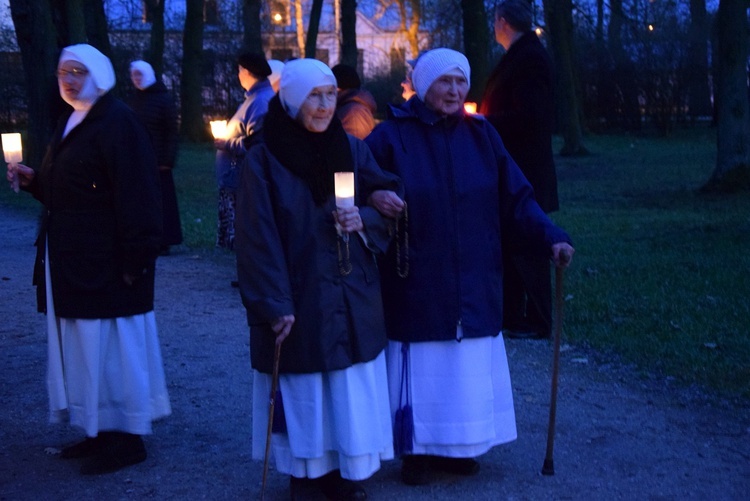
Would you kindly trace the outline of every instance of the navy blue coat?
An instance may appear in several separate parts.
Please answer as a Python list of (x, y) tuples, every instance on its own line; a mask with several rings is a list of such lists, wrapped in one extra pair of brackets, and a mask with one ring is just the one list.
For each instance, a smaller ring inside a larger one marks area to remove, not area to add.
[[(530, 246), (547, 254), (555, 242), (569, 242), (568, 236), (551, 222), (535, 201), (532, 188), (504, 147), (498, 133), (484, 118), (461, 113), (443, 118), (431, 111), (416, 97), (401, 106), (392, 108), (392, 118), (378, 125), (366, 140), (381, 168), (400, 176), (404, 185), (408, 210), (408, 247), (409, 275), (402, 279), (395, 269), (396, 253), (394, 244), (380, 267), (388, 338), (399, 341), (427, 341), (455, 339), (457, 325), (461, 324), (465, 338), (496, 336), (502, 328), (502, 238), (521, 238)], [(405, 253), (403, 241), (400, 251)]]
[(390, 222), (366, 203), (368, 195), (375, 189), (393, 190), (402, 194), (401, 185), (396, 177), (379, 169), (366, 145), (361, 140), (349, 136), (356, 187), (356, 200), (368, 239), (368, 247), (357, 234), (351, 235), (349, 247), (352, 272), (344, 276), (339, 271), (337, 237), (333, 216), (335, 201), (333, 194), (323, 206), (316, 205), (306, 182), (282, 165), (262, 141), (250, 149), (241, 170), (237, 201), (236, 237), (235, 244), (241, 295), (251, 329), (250, 338), (251, 364), (256, 370), (270, 374), (273, 365), (275, 335), (271, 329), (271, 322), (284, 315), (296, 315), (292, 331), (283, 343), (280, 366), (281, 373), (312, 373), (342, 369), (374, 359), (387, 345), (379, 278), (375, 255), (386, 250), (391, 237)]

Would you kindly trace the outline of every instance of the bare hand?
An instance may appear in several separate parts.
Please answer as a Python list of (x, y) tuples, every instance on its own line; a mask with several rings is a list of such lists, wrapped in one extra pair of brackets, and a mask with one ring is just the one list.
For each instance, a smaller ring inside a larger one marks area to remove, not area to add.
[(558, 268), (564, 268), (568, 267), (572, 259), (575, 249), (567, 243), (563, 242), (553, 244), (552, 249), (552, 257), (553, 261)]
[(295, 315), (285, 315), (280, 317), (273, 321), (271, 325), (272, 329), (276, 335), (276, 344), (278, 345), (282, 343), (290, 333), (293, 325), (295, 321)]
[(17, 163), (19, 164), (8, 164), (7, 168), (6, 177), (7, 181), (13, 186), (15, 181), (17, 180), (19, 186), (26, 187), (31, 183), (35, 176), (35, 171), (31, 168), (23, 164)]
[(368, 204), (375, 208), (383, 215), (390, 218), (395, 218), (404, 210), (405, 203), (395, 192), (388, 190), (377, 190), (372, 193), (368, 199)]
[(355, 206), (352, 207), (340, 208), (333, 212), (334, 219), (343, 232), (348, 233), (360, 231), (364, 229), (363, 223), (359, 212), (359, 208)]

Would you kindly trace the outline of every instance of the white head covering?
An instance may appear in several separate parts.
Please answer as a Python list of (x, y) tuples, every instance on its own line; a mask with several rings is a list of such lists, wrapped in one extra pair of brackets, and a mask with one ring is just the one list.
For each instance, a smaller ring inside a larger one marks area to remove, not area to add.
[(277, 60), (273, 59), (270, 59), (267, 61), (272, 71), (271, 75), (267, 76), (272, 86), (276, 84), (279, 80), (281, 78), (281, 74), (285, 65), (282, 61)]
[(140, 85), (133, 84), (140, 90), (144, 90), (152, 85), (157, 82), (156, 81), (155, 73), (152, 67), (148, 62), (141, 60), (137, 60), (130, 63), (130, 71), (136, 70), (140, 72), (142, 76), (141, 80)]
[(470, 66), (467, 58), (461, 53), (451, 49), (443, 48), (437, 48), (429, 51), (420, 56), (413, 71), (412, 76), (413, 86), (420, 100), (424, 101), (425, 95), (434, 81), (441, 76), (446, 74), (454, 70), (459, 70), (464, 76), (469, 83), (470, 81)]
[(87, 44), (80, 44), (67, 47), (63, 49), (58, 62), (58, 69), (65, 62), (70, 60), (78, 62), (84, 66), (89, 72), (80, 91), (75, 99), (68, 98), (62, 89), (62, 81), (58, 80), (60, 94), (64, 101), (73, 107), (74, 111), (69, 118), (63, 134), (64, 138), (69, 131), (81, 122), (98, 98), (108, 92), (115, 85), (115, 75), (113, 67), (109, 59), (95, 48)]
[(280, 83), (279, 96), (283, 107), (291, 118), (296, 119), (300, 109), (306, 98), (315, 87), (330, 85), (337, 86), (336, 79), (331, 70), (326, 64), (314, 59), (296, 59), (286, 63), (282, 72)]

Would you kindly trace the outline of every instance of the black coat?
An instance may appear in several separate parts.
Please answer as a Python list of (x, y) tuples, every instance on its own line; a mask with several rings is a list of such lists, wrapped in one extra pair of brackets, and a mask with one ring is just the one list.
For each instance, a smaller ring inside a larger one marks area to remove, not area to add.
[[(113, 318), (145, 313), (153, 309), (155, 259), (158, 253), (162, 226), (156, 157), (146, 130), (129, 107), (111, 95), (104, 95), (94, 105), (81, 123), (72, 129), (65, 138), (61, 139), (70, 112), (62, 117), (42, 164), (28, 190), (45, 206), (37, 246), (35, 281), (39, 310), (46, 312), (44, 251), (47, 243), (56, 316), (68, 318)], [(130, 287), (122, 280), (125, 273), (138, 278)]]
[(173, 98), (163, 83), (157, 82), (143, 90), (136, 90), (130, 104), (138, 116), (142, 120), (152, 139), (157, 155), (158, 166), (174, 167), (179, 142), (177, 120), (177, 113)]
[(344, 277), (339, 271), (337, 237), (333, 216), (335, 201), (333, 195), (321, 206), (316, 205), (306, 182), (281, 165), (264, 142), (254, 146), (245, 158), (240, 174), (240, 184), (237, 196), (235, 245), (241, 294), (251, 328), (250, 347), (252, 367), (269, 374), (273, 366), (275, 336), (270, 327), (271, 322), (284, 315), (296, 315), (292, 331), (282, 345), (280, 369), (282, 373), (310, 373), (344, 369), (354, 364), (373, 360), (387, 344), (383, 313), (379, 274), (374, 255), (385, 251), (390, 241), (390, 228), (387, 220), (371, 207), (366, 206), (367, 194), (376, 189), (390, 189), (402, 194), (401, 184), (396, 177), (380, 170), (368, 148), (362, 141), (349, 136), (354, 164), (357, 204), (369, 239), (368, 248), (357, 233), (350, 235), (349, 249), (352, 272)]
[(527, 32), (512, 45), (491, 73), (482, 100), (480, 111), (497, 129), (505, 146), (534, 189), (536, 200), (545, 212), (556, 211), (559, 207), (556, 175), (551, 140), (555, 117), (553, 73), (550, 57), (534, 32)]

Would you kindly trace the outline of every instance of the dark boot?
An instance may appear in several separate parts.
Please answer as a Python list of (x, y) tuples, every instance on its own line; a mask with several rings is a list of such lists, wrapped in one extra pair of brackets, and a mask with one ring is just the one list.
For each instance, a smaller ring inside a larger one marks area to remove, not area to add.
[(91, 457), (84, 462), (81, 468), (81, 474), (88, 475), (93, 475), (110, 473), (131, 465), (139, 463), (145, 460), (147, 456), (144, 444), (140, 436), (132, 434), (119, 432), (109, 432), (106, 434), (101, 434), (104, 438), (104, 442), (103, 449), (97, 454)]
[(415, 486), (429, 484), (432, 480), (432, 476), (430, 472), (430, 457), (425, 455), (407, 455), (403, 456), (401, 472), (401, 479), (404, 484)]
[(479, 464), (474, 458), (457, 458), (437, 456), (433, 456), (431, 459), (431, 465), (433, 469), (444, 472), (465, 476), (471, 476), (477, 474), (481, 468)]
[(340, 470), (335, 470), (315, 480), (322, 493), (330, 500), (337, 501), (362, 501), (367, 499), (367, 494), (363, 487), (358, 483), (341, 477)]

